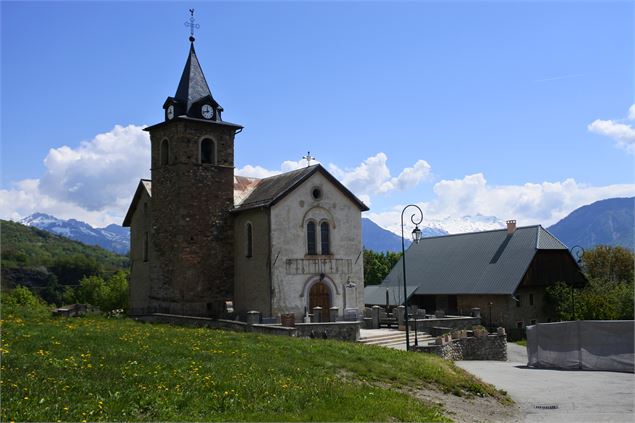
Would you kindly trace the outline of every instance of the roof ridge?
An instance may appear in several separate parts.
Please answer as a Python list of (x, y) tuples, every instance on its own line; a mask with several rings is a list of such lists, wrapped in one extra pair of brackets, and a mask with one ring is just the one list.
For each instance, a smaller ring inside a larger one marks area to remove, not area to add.
[[(459, 236), (479, 234), (495, 232), (502, 231), (506, 231), (506, 228), (502, 228), (498, 229), (491, 229), (480, 231), (465, 232), (450, 234), (430, 236), (422, 237), (421, 240), (425, 240), (437, 238), (442, 238), (446, 237)], [(517, 227), (516, 230), (533, 228), (535, 227), (539, 227), (542, 225), (538, 224), (536, 225), (532, 225)]]

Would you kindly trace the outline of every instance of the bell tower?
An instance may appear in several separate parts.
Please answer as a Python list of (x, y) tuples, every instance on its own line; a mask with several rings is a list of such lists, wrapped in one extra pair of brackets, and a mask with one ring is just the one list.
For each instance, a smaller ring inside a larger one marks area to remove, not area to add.
[(189, 25), (192, 29), (188, 57), (175, 96), (167, 98), (164, 104), (164, 121), (144, 129), (150, 133), (152, 189), (151, 206), (152, 254), (150, 258), (150, 311), (188, 315), (218, 317), (223, 313), (224, 302), (233, 296), (233, 227), (230, 212), (234, 205), (233, 195), (234, 167), (234, 138), (243, 126), (221, 120), (223, 109), (213, 97), (201, 68), (194, 47), (193, 29), (199, 25), (194, 25), (193, 10), (189, 10), (192, 14)]

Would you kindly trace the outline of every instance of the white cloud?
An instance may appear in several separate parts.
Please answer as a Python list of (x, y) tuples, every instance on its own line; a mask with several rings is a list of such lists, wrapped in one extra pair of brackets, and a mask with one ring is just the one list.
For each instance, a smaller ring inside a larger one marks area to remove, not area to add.
[(329, 164), (329, 170), (346, 186), (357, 195), (369, 197), (373, 195), (379, 195), (388, 193), (392, 191), (411, 189), (415, 187), (429, 176), (431, 167), (426, 161), (422, 160), (417, 161), (413, 167), (406, 168), (396, 177), (392, 177), (389, 169), (387, 165), (387, 157), (385, 153), (381, 152), (368, 158), (358, 166), (353, 169), (347, 170), (342, 170), (334, 164)]
[(0, 190), (1, 207), (0, 214), (4, 218), (18, 219), (35, 212), (49, 213), (61, 218), (75, 218), (99, 226), (111, 223), (120, 223), (127, 210), (128, 205), (140, 178), (149, 176), (150, 152), (149, 136), (141, 126), (130, 125), (125, 127), (117, 125), (110, 131), (98, 135), (90, 141), (84, 141), (76, 148), (65, 146), (51, 149), (44, 160), (45, 172), (41, 178), (24, 180), (15, 183), (11, 189)]
[[(635, 154), (635, 130), (631, 125), (612, 120), (605, 120), (597, 119), (588, 125), (587, 129), (591, 132), (606, 136), (617, 141), (617, 146), (632, 154)], [(629, 109), (628, 119), (635, 120), (635, 104), (632, 104)]]
[[(528, 183), (521, 185), (508, 185), (490, 186), (482, 173), (472, 174), (461, 179), (443, 180), (434, 185), (435, 196), (431, 201), (418, 204), (424, 212), (424, 227), (427, 222), (437, 222), (450, 218), (471, 215), (495, 216), (501, 219), (516, 219), (521, 226), (536, 224), (541, 224), (545, 227), (555, 223), (566, 216), (575, 209), (598, 200), (614, 197), (626, 197), (635, 196), (635, 184), (620, 184), (597, 187), (579, 183), (572, 179), (556, 182)], [(400, 231), (400, 215), (403, 206), (397, 206), (384, 213), (367, 213), (367, 217), (396, 233)]]
[(235, 175), (256, 178), (264, 178), (276, 175), (282, 172), (269, 170), (263, 167), (258, 166), (247, 165), (241, 168), (237, 168), (235, 171)]

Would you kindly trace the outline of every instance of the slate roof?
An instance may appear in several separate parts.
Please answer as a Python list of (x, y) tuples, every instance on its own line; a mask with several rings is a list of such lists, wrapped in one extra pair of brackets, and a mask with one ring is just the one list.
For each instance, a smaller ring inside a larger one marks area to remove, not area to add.
[[(417, 285), (416, 295), (501, 294), (514, 294), (538, 250), (568, 250), (564, 244), (539, 225), (518, 228), (509, 236), (506, 229), (435, 237), (423, 238), (419, 244), (412, 244), (406, 252), (407, 281), (409, 285)], [(401, 259), (395, 266), (380, 286), (389, 286), (404, 285)]]
[(189, 112), (191, 105), (198, 100), (206, 96), (212, 96), (194, 49), (194, 44), (191, 43), (189, 53), (175, 96), (176, 100), (186, 105), (186, 111)]
[[(238, 202), (235, 185), (235, 211), (239, 211), (261, 207), (271, 207), (283, 198), (290, 192), (318, 171), (337, 187), (359, 207), (363, 212), (369, 208), (326, 170), (321, 165), (317, 164), (308, 167), (257, 180), (249, 184), (251, 191), (248, 195), (241, 195), (242, 201)], [(237, 177), (242, 179), (237, 181), (244, 183), (246, 182), (244, 177)]]

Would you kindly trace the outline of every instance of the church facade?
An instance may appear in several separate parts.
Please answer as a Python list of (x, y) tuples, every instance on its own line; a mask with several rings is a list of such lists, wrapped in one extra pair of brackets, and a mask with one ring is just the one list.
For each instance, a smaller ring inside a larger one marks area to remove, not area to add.
[(199, 63), (192, 39), (186, 64), (174, 97), (168, 97), (164, 104), (164, 121), (147, 128), (151, 141), (151, 180), (140, 180), (123, 224), (131, 229), (131, 263), (129, 315), (165, 313), (195, 316), (228, 317), (227, 305), (230, 300), (238, 317), (253, 309), (271, 317), (293, 312), (299, 320), (317, 306), (322, 308), (322, 320), (328, 320), (329, 308), (336, 307), (340, 316), (356, 320), (363, 305), (363, 260), (361, 234), (361, 212), (369, 209), (320, 164), (262, 179), (234, 176), (234, 141), (242, 126), (222, 120), (223, 109), (213, 97)]

